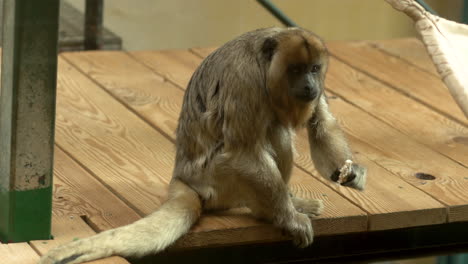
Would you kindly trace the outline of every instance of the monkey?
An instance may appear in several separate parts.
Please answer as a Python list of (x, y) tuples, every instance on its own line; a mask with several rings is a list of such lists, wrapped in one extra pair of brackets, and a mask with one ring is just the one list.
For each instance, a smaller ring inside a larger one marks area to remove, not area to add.
[(347, 168), (346, 178), (341, 178), (341, 167), (354, 159), (347, 141), (337, 121), (329, 109), (324, 86), (324, 82), (328, 64), (328, 52), (324, 43), (316, 34), (298, 27), (288, 28), (273, 27), (254, 30), (243, 34), (226, 43), (205, 58), (193, 73), (185, 92), (176, 130), (176, 151), (175, 162), (167, 199), (157, 211), (129, 225), (105, 231), (94, 236), (69, 243), (52, 250), (40, 259), (39, 264), (66, 264), (79, 263), (109, 256), (138, 257), (156, 253), (164, 250), (189, 231), (199, 218), (204, 210), (221, 210), (239, 207), (248, 207), (253, 217), (266, 221), (290, 234), (295, 245), (299, 247), (306, 247), (312, 243), (314, 235), (310, 218), (321, 214), (323, 207), (322, 200), (304, 199), (294, 196), (289, 190), (288, 185), (293, 165), (295, 130), (307, 127), (311, 157), (318, 172), (326, 179), (353, 188), (364, 190), (367, 172), (364, 166), (354, 163)]

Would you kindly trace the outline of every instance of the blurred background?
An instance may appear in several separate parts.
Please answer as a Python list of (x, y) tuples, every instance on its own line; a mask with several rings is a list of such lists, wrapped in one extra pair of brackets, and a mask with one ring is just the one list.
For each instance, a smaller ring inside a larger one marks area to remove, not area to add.
[[(278, 21), (254, 0), (112, 0), (104, 2), (104, 26), (122, 39), (123, 49), (130, 50), (184, 48), (199, 46), (212, 46), (219, 45), (232, 38), (242, 33), (256, 28), (281, 25)], [(347, 40), (384, 39), (416, 36), (412, 21), (405, 15), (396, 11), (383, 0), (274, 0), (273, 3), (298, 24), (317, 33), (326, 40)], [(463, 0), (426, 0), (425, 2), (429, 5), (441, 16), (455, 21), (461, 21), (463, 6)], [(84, 12), (84, 0), (67, 0), (66, 2), (81, 12)]]

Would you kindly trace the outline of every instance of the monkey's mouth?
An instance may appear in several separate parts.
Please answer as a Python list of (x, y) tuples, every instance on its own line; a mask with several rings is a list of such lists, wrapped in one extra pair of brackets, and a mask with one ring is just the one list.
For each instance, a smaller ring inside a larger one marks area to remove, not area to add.
[(305, 102), (310, 102), (317, 98), (318, 92), (315, 90), (306, 90), (304, 91), (298, 95), (297, 96), (298, 99)]

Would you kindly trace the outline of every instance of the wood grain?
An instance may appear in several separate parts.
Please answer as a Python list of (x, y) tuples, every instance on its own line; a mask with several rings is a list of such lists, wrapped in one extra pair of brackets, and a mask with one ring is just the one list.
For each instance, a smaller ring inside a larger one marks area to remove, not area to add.
[(453, 121), (423, 105), (399, 93), (380, 82), (356, 70), (335, 58), (331, 58), (326, 83), (326, 87), (348, 101), (409, 136), (415, 140), (431, 148), (436, 151), (449, 157), (468, 167), (468, 128)]
[[(359, 152), (394, 174), (398, 175), (407, 182), (435, 198), (449, 207), (448, 221), (466, 221), (468, 217), (467, 211), (468, 191), (468, 169), (423, 145), (412, 140), (392, 127), (367, 114), (338, 98), (330, 101), (332, 111), (339, 119), (341, 125), (346, 132), (351, 142), (356, 145)], [(435, 176), (435, 180), (424, 180), (416, 177), (415, 173), (425, 173)]]
[(128, 224), (140, 219), (139, 215), (110, 191), (91, 175), (81, 167), (65, 153), (61, 149), (56, 147), (54, 158), (54, 178), (53, 201), (53, 214), (57, 217), (75, 217), (85, 216), (92, 225), (94, 230), (102, 231)]
[(412, 97), (464, 125), (468, 125), (468, 121), (451, 96), (448, 90), (439, 77), (437, 77), (399, 59), (378, 50), (370, 48), (366, 42), (345, 43), (343, 42), (329, 42), (328, 47), (333, 56), (377, 79), (382, 81), (397, 90), (411, 97)]
[[(354, 152), (355, 161), (367, 167), (368, 171), (368, 178), (366, 188), (364, 192), (359, 191), (331, 183), (327, 184), (369, 213), (369, 230), (381, 230), (437, 224), (446, 222), (447, 210), (445, 206), (427, 194), (409, 184), (399, 177), (391, 173), (366, 157), (360, 143), (349, 137), (351, 146)], [(297, 133), (297, 139), (296, 148), (298, 155), (296, 158), (296, 164), (300, 167), (310, 172), (314, 175), (319, 175), (310, 157), (307, 134), (305, 130), (302, 130)], [(316, 177), (324, 182), (328, 181), (321, 177)]]
[(140, 51), (130, 52), (129, 54), (156, 72), (160, 74), (173, 83), (185, 89), (189, 81), (194, 70), (202, 60), (187, 50), (166, 50), (164, 51)]
[(36, 264), (39, 259), (39, 255), (34, 251), (28, 243), (11, 243), (9, 244), (0, 244), (0, 256), (2, 264)]
[[(89, 76), (134, 111), (154, 126), (166, 132), (168, 127), (161, 121), (160, 116), (167, 115), (161, 120), (176, 119), (181, 107), (183, 92), (172, 84), (162, 82), (157, 78), (151, 78), (156, 74), (149, 69), (139, 66), (138, 62), (125, 54), (116, 52), (102, 53), (74, 53), (64, 54), (65, 58)], [(351, 204), (322, 184), (300, 171), (295, 171), (297, 179), (306, 178), (312, 181), (302, 181), (304, 194), (313, 197), (319, 193), (326, 193), (329, 198), (340, 202), (325, 202), (330, 204), (330, 210), (321, 217), (327, 220), (319, 221), (319, 226), (323, 222), (327, 222), (330, 226), (317, 227), (316, 234), (329, 234), (329, 232), (353, 232), (357, 230), (365, 230), (366, 220), (366, 214)], [(236, 218), (225, 219), (224, 227), (230, 230), (237, 229), (245, 229), (265, 224), (253, 220), (246, 214), (237, 216), (241, 221), (232, 221)], [(133, 104), (133, 99), (115, 92), (120, 90), (124, 87), (132, 92), (132, 94), (144, 94), (148, 97), (157, 99), (148, 101), (144, 104)], [(214, 219), (214, 215), (209, 215), (199, 221), (201, 222), (192, 230), (197, 231), (210, 231), (220, 229), (210, 224), (205, 224), (209, 218)], [(130, 79), (124, 80), (118, 79), (123, 70), (129, 75), (139, 79), (148, 80), (144, 84), (135, 82)], [(167, 101), (168, 105), (173, 105), (177, 111), (168, 112), (160, 105), (160, 101)], [(351, 216), (348, 224), (341, 227), (339, 223)], [(252, 238), (261, 239), (257, 236), (248, 235)], [(331, 204), (339, 204), (340, 208)], [(174, 134), (169, 135), (174, 139)]]
[[(60, 245), (82, 238), (88, 237), (93, 235), (96, 233), (79, 217), (70, 216), (66, 217), (61, 217), (53, 216), (52, 221), (52, 232), (54, 236), (54, 240), (43, 240), (31, 241), (30, 243), (33, 248), (42, 255), (46, 254), (50, 250)], [(99, 264), (126, 264), (130, 263), (121, 257), (114, 256), (114, 257), (107, 258), (86, 263)]]
[(366, 41), (372, 47), (380, 50), (388, 54), (396, 57), (402, 59), (402, 60), (438, 77), (439, 76), (435, 67), (423, 43), (419, 40), (415, 38), (405, 38), (401, 39), (394, 39), (374, 41)]
[(167, 185), (169, 182), (172, 171), (173, 157), (173, 145), (150, 126), (135, 115), (72, 66), (60, 58), (59, 65), (57, 98), (56, 133), (56, 141), (58, 145), (96, 175), (104, 185), (142, 215), (148, 214), (156, 209), (165, 198)]
[(176, 128), (182, 102), (183, 92), (181, 89), (177, 89), (174, 85), (166, 81), (162, 77), (136, 61), (126, 53), (122, 52), (103, 52), (94, 53), (89, 52), (71, 53), (64, 53), (63, 57), (101, 85), (118, 100), (126, 104), (142, 118), (157, 126), (162, 132), (170, 138), (174, 138)]

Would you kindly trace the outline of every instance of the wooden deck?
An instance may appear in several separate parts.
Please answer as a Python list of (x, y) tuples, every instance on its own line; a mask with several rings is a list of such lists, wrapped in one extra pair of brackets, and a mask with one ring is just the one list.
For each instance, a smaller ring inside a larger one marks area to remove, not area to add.
[[(332, 110), (339, 120), (359, 161), (367, 166), (369, 175), (367, 189), (361, 192), (329, 183), (318, 175), (309, 156), (307, 137), (303, 130), (298, 133), (296, 145), (298, 152), (292, 179), (292, 189), (299, 196), (323, 199), (326, 207), (323, 215), (313, 220), (316, 235), (320, 236), (394, 229), (468, 221), (468, 121), (458, 108), (441, 81), (421, 44), (416, 39), (405, 39), (373, 42), (340, 42), (328, 43), (332, 55), (326, 84)], [(183, 50), (122, 52), (110, 51), (63, 53), (59, 58), (56, 130), (53, 224), (54, 240), (0, 245), (2, 263), (35, 263), (39, 256), (58, 244), (130, 223), (156, 210), (165, 197), (174, 162), (174, 134), (185, 88), (195, 68), (213, 48)], [(288, 239), (271, 226), (254, 220), (242, 209), (203, 216), (193, 230), (176, 244), (176, 248), (188, 248), (253, 243)], [(92, 263), (127, 263), (123, 258), (114, 257)], [(433, 175), (435, 179), (426, 181), (424, 177), (416, 177), (418, 172)]]

